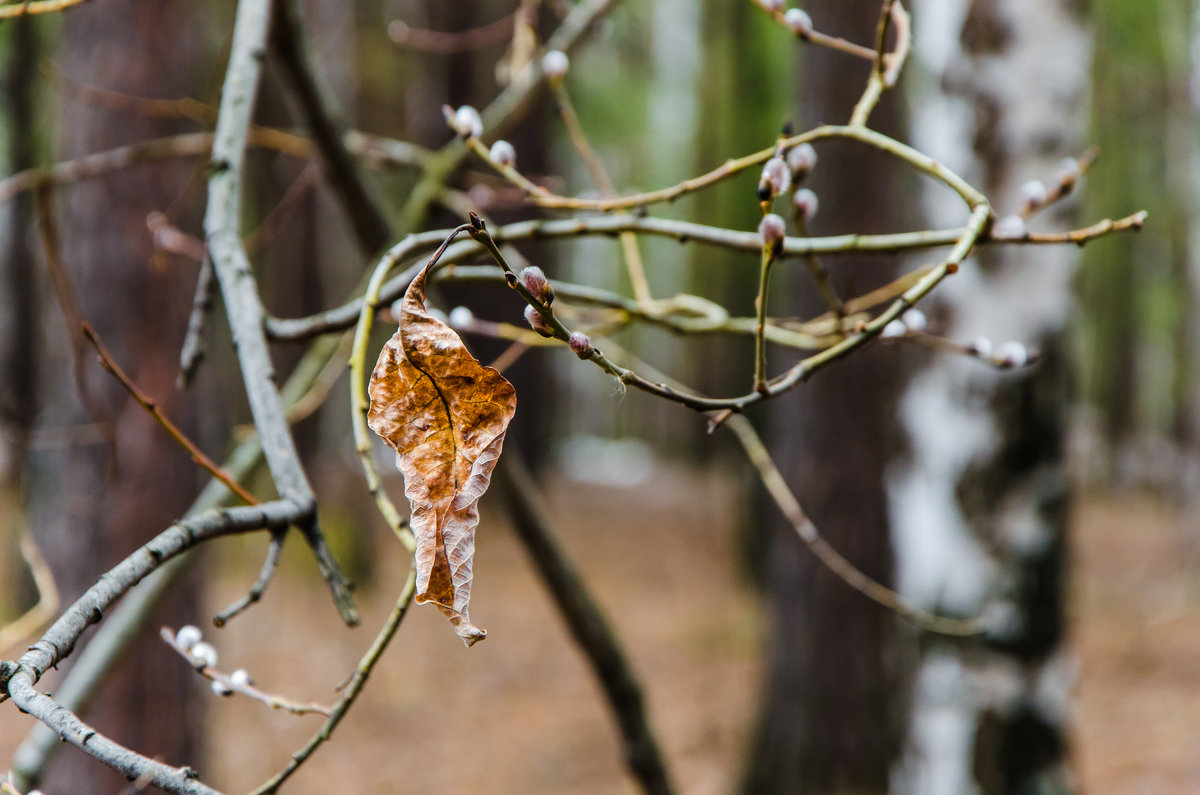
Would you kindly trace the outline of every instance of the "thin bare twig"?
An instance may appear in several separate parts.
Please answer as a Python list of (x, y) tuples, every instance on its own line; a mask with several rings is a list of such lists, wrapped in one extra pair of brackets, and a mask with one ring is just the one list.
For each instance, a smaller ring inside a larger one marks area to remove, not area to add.
[(89, 323), (83, 322), (81, 326), (84, 337), (95, 348), (103, 368), (113, 376), (136, 402), (143, 407), (168, 434), (178, 444), (191, 455), (193, 462), (207, 471), (223, 483), (240, 498), (250, 505), (260, 504), (257, 499), (227, 474), (168, 418), (163, 414), (156, 401), (140, 389), (117, 364), (95, 331)]
[(26, 0), (23, 2), (0, 6), (0, 20), (15, 18), (21, 16), (54, 13), (66, 10), (85, 1), (86, 0)]
[[(100, 683), (121, 658), (124, 650), (154, 614), (154, 609), (189, 570), (189, 554), (185, 552), (154, 570), (133, 590), (125, 595), (110, 616), (99, 626), (91, 640), (77, 657), (55, 694), (55, 703), (60, 708), (77, 713), (85, 709), (95, 695)], [(40, 723), (35, 725), (13, 754), (12, 766), (19, 779), (27, 782), (38, 778), (51, 756), (64, 745), (53, 729)], [(291, 404), (303, 396), (338, 350), (338, 339), (331, 337), (317, 339), (296, 366), (282, 392), (286, 404)], [(255, 435), (242, 441), (222, 466), (237, 480), (244, 480), (262, 461), (262, 448)], [(187, 511), (186, 518), (193, 519), (228, 502), (233, 496), (223, 484), (214, 479), (209, 482)]]
[(269, 585), (278, 566), (281, 557), (283, 545), (286, 536), (286, 532), (276, 532), (271, 534), (267, 553), (259, 575), (246, 594), (213, 617), (212, 621), (215, 627), (222, 627), (230, 620), (261, 600)]
[(318, 714), (330, 716), (330, 707), (314, 702), (305, 703), (292, 700), (257, 688), (246, 678), (232, 676), (213, 666), (208, 665), (191, 654), (190, 650), (179, 644), (176, 632), (168, 627), (161, 627), (160, 638), (174, 651), (186, 660), (198, 674), (221, 686), (228, 694), (239, 693), (247, 696), (264, 704), (272, 709), (285, 711), (295, 715)]
[(212, 307), (216, 285), (211, 260), (206, 254), (201, 261), (184, 340), (180, 352), (179, 371), (176, 383), (178, 388), (186, 389), (206, 354), (203, 337), (206, 321)]
[(412, 602), (416, 589), (416, 569), (411, 569), (391, 614), (370, 647), (359, 662), (343, 690), (343, 695), (331, 708), (329, 717), (304, 747), (293, 753), (285, 768), (255, 790), (251, 795), (268, 795), (276, 792), (297, 769), (308, 760), (317, 749), (332, 736), (333, 732), (363, 690), (373, 670), (397, 631)]
[(55, 617), (60, 603), (60, 596), (54, 577), (29, 528), (23, 512), (18, 505), (12, 505), (5, 512), (10, 520), (18, 524), (17, 532), (19, 551), (28, 568), (38, 595), (37, 602), (20, 616), (0, 627), (0, 653), (33, 635)]
[[(589, 142), (566, 88), (564, 77), (557, 74), (549, 79), (549, 84), (570, 139), (583, 160), (594, 184), (603, 196), (616, 196), (616, 190), (603, 162)], [(636, 234), (625, 230), (619, 237), (624, 258), (634, 295), (637, 301), (650, 311), (654, 305), (654, 300), (646, 274)]]
[(81, 330), (82, 318), (77, 297), (62, 256), (58, 226), (51, 193), (46, 188), (39, 188), (35, 193), (39, 230), (41, 234), (47, 270), (51, 277), (57, 302), (61, 310), (71, 344), (72, 370), (80, 402), (91, 419), (100, 429), (110, 447), (112, 456), (110, 463), (116, 461), (115, 421), (103, 403), (98, 400), (91, 390), (84, 365), (86, 342)]
[(314, 69), (305, 54), (305, 43), (298, 9), (292, 0), (275, 0), (273, 10), (273, 24), (270, 38), (271, 48), (280, 65), (291, 95), (295, 100), (302, 121), (312, 137), (325, 179), (345, 211), (347, 219), (362, 249), (371, 255), (383, 248), (391, 238), (390, 224), (380, 209), (380, 204), (371, 193), (356, 163), (344, 144), (344, 135), (336, 122), (320, 87)]
[(515, 14), (508, 14), (490, 23), (459, 32), (447, 32), (413, 27), (398, 19), (392, 21), (387, 28), (388, 35), (392, 42), (403, 48), (438, 54), (460, 54), (498, 45), (506, 41), (513, 33)]
[[(864, 60), (872, 60), (875, 56), (875, 51), (868, 47), (851, 42), (843, 38), (831, 36), (815, 30), (802, 31), (789, 29), (799, 39), (843, 53)], [(781, 25), (787, 27), (784, 17), (785, 11), (777, 9), (767, 5), (760, 0), (751, 0), (752, 3), (770, 15)]]
[(941, 634), (960, 636), (979, 635), (986, 627), (979, 619), (961, 619), (935, 615), (909, 604), (894, 591), (873, 580), (847, 560), (822, 537), (801, 506), (772, 460), (766, 447), (750, 422), (742, 415), (729, 416), (724, 424), (732, 430), (759, 474), (770, 495), (802, 541), (825, 566), (851, 587), (920, 628)]
[(257, 505), (209, 511), (174, 524), (107, 572), (63, 613), (37, 642), (16, 662), (0, 661), (0, 691), (9, 694), (18, 707), (52, 728), (61, 739), (88, 753), (131, 779), (149, 775), (154, 786), (175, 793), (216, 795), (216, 791), (198, 782), (195, 771), (188, 768), (173, 768), (123, 747), (97, 732), (49, 696), (34, 688), (44, 673), (67, 656), (86, 629), (102, 620), (104, 612), (132, 587), (168, 561), (198, 544), (221, 536), (263, 529), (279, 529), (302, 520), (304, 513), (288, 499)]
[[(400, 214), (399, 229), (403, 232), (412, 232), (419, 228), (429, 208), (436, 201), (448, 178), (459, 168), (469, 151), (460, 139), (454, 139), (426, 161), (423, 177), (411, 192)], [(504, 128), (524, 113), (532, 104), (545, 76), (535, 58), (520, 74), (511, 75), (507, 87), (481, 113), (484, 129), (493, 134), (501, 134)], [(584, 0), (575, 6), (546, 43), (545, 50), (560, 50), (569, 54), (592, 27), (615, 7), (619, 0)]]

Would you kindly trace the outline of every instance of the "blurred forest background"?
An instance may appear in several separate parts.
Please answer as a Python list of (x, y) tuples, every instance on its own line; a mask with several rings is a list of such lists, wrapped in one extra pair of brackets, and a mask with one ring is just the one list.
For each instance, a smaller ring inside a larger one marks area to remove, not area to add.
[[(521, 401), (509, 438), (534, 465), (555, 526), (631, 659), (678, 792), (1121, 793), (1200, 791), (1200, 529), (1195, 499), (1200, 490), (1200, 2), (1184, 0), (913, 0), (914, 58), (871, 125), (934, 156), (983, 188), (1001, 215), (1015, 211), (1027, 180), (1057, 181), (1064, 162), (1096, 144), (1100, 153), (1074, 193), (1030, 227), (1054, 232), (1148, 209), (1147, 228), (1077, 246), (988, 248), (925, 305), (931, 331), (957, 339), (1019, 340), (1043, 354), (1034, 367), (1000, 373), (969, 359), (907, 345), (874, 345), (751, 415), (814, 522), (846, 557), (922, 606), (956, 615), (1005, 610), (1007, 630), (982, 641), (949, 641), (917, 632), (826, 573), (794, 538), (728, 434), (706, 435), (703, 416), (637, 392), (614, 396), (611, 379), (561, 350), (529, 352), (508, 372)], [(207, 479), (98, 365), (77, 327), (88, 320), (132, 377), (218, 461), (249, 417), (225, 325), (209, 322), (206, 359), (186, 391), (174, 383), (202, 251), (207, 148), (193, 144), (93, 178), (67, 173), (57, 186), (17, 175), (137, 142), (211, 130), (230, 45), (234, 4), (96, 0), (60, 14), (0, 22), (3, 94), (0, 273), (0, 624), (21, 614), (39, 594), (17, 547), (27, 526), (50, 563), (63, 604), (186, 509)], [(440, 106), (489, 105), (520, 18), (545, 37), (577, 5), (563, 0), (303, 0), (301, 44), (386, 221), (346, 213), (306, 145), (251, 149), (244, 230), (267, 309), (294, 318), (338, 304), (401, 232), (454, 226), (463, 200), (502, 223), (541, 214), (474, 160), (450, 180), (460, 191), (418, 218), (402, 211), (430, 154), (451, 139)], [(466, 652), (431, 608), (414, 609), (358, 708), (286, 791), (533, 793), (637, 791), (605, 703), (492, 494), (484, 500), (473, 608), (490, 639)], [(586, 131), (620, 192), (666, 186), (772, 144), (786, 119), (798, 130), (847, 120), (869, 65), (798, 41), (751, 2), (659, 0), (616, 4), (572, 53), (566, 85)], [(389, 610), (408, 565), (363, 488), (354, 455), (344, 374), (333, 373), (326, 402), (294, 426), (332, 544), (357, 583), (366, 631), (342, 627), (297, 541), (261, 604), (211, 635), (230, 668), (245, 667), (274, 692), (326, 701)], [(85, 716), (120, 742), (175, 764), (191, 763), (224, 791), (247, 790), (275, 771), (318, 724), (240, 699), (220, 700), (156, 638), (158, 625), (200, 624), (244, 593), (260, 566), (261, 538), (231, 538), (207, 549), (98, 692), (85, 695)], [(812, 234), (939, 228), (961, 221), (938, 191), (870, 152), (831, 142), (810, 181), (822, 203)], [(693, 292), (752, 313), (758, 257), (658, 239), (642, 243), (654, 294)], [(748, 338), (684, 337), (641, 325), (614, 338), (652, 364), (712, 395), (741, 392), (752, 366)], [(486, 131), (515, 144), (520, 169), (571, 195), (594, 188), (545, 93), (512, 128)], [(551, 278), (630, 292), (612, 239), (519, 245)], [(653, 212), (748, 232), (761, 218), (749, 172)], [(255, 124), (314, 136), (285, 54), (271, 50)], [(880, 7), (876, 0), (816, 0), (805, 7), (819, 31), (871, 44)], [(120, 792), (123, 781), (72, 748), (49, 764), (44, 792)], [(830, 266), (841, 288), (865, 293), (925, 256), (850, 256)], [(520, 306), (485, 285), (445, 285), (432, 303), (518, 323)], [(778, 273), (779, 314), (811, 315), (822, 306), (800, 271)], [(11, 711), (0, 722), (0, 767), (21, 765), (18, 748), (34, 723)], [(300, 359), (299, 345), (274, 347), (281, 383)], [(498, 340), (467, 337), (483, 362), (505, 349)]]

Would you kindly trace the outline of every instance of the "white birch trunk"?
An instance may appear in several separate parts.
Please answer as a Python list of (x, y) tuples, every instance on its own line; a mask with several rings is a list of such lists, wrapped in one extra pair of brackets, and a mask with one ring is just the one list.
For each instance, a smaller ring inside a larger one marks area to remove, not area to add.
[[(900, 403), (900, 419), (910, 452), (888, 470), (899, 587), (905, 596), (928, 608), (969, 616), (987, 608), (1005, 624), (997, 636), (977, 644), (924, 643), (915, 681), (906, 751), (894, 773), (893, 791), (929, 795), (1013, 791), (1070, 791), (1065, 767), (1064, 716), (1073, 665), (1062, 645), (1062, 574), (1068, 481), (1064, 462), (1067, 392), (1063, 385), (1063, 329), (1072, 306), (1071, 282), (1078, 255), (1074, 248), (1025, 248), (988, 251), (972, 260), (938, 292), (934, 330), (959, 340), (1019, 341), (1048, 354), (1036, 369), (1002, 374), (966, 358), (932, 354), (908, 385)], [(1000, 216), (1018, 209), (1021, 185), (1030, 178), (1053, 182), (1062, 159), (1081, 152), (1087, 115), (1090, 39), (1074, 3), (1064, 0), (913, 0), (917, 58), (907, 74), (913, 91), (912, 143), (984, 187)], [(931, 186), (922, 200), (926, 224), (945, 225), (962, 215), (949, 193)], [(1072, 202), (1068, 200), (1034, 225), (1061, 226)]]

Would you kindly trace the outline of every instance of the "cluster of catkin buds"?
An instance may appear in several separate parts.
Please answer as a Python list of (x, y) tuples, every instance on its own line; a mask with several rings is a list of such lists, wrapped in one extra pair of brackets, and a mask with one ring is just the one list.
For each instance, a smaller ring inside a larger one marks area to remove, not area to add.
[[(764, 164), (760, 177), (757, 194), (760, 201), (767, 205), (778, 196), (791, 191), (794, 216), (798, 224), (808, 225), (814, 219), (819, 207), (818, 197), (812, 190), (798, 187), (817, 165), (817, 152), (810, 143), (804, 142), (787, 149), (780, 145), (773, 156)], [(790, 125), (785, 128), (785, 136), (790, 130)]]
[[(530, 266), (523, 269), (518, 279), (527, 292), (541, 304), (548, 308), (552, 306), (555, 296), (553, 288), (543, 271), (538, 266)], [(525, 319), (532, 329), (542, 336), (548, 338), (554, 336), (554, 331), (551, 325), (538, 309), (532, 305), (527, 305), (524, 311)]]
[(880, 334), (881, 338), (888, 339), (897, 338), (913, 333), (923, 332), (927, 326), (927, 319), (923, 311), (913, 308), (903, 313), (900, 317), (893, 320), (886, 324)]
[(238, 688), (246, 688), (254, 684), (245, 669), (239, 669), (230, 674), (227, 683), (215, 669), (218, 662), (218, 655), (215, 647), (203, 640), (201, 629), (193, 625), (185, 625), (175, 633), (174, 642), (177, 648), (186, 654), (196, 670), (212, 678), (211, 688), (214, 693), (221, 696), (229, 696)]

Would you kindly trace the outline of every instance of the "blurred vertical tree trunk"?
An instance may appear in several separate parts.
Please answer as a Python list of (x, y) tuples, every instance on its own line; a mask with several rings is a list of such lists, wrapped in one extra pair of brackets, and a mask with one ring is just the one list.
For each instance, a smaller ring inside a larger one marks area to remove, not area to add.
[[(910, 448), (889, 473), (901, 593), (928, 608), (967, 616), (987, 610), (998, 622), (984, 642), (958, 643), (923, 637), (910, 714), (909, 741), (894, 789), (902, 793), (1068, 793), (1066, 707), (1071, 684), (1070, 654), (1065, 650), (1066, 542), (1070, 488), (1065, 452), (1071, 394), (1063, 335), (1072, 306), (1071, 283), (1079, 253), (1064, 248), (981, 249), (941, 291), (932, 312), (936, 331), (956, 339), (1017, 340), (1043, 353), (1039, 364), (1003, 374), (962, 357), (928, 354), (906, 389), (898, 412)], [(914, 9), (920, 73), (928, 74), (930, 85), (915, 87), (913, 144), (975, 181), (990, 198), (1000, 216), (1018, 211), (1027, 179), (1057, 180), (1064, 159), (1082, 152), (1087, 115), (1090, 38), (1077, 3), (1067, 0), (917, 0)], [(930, 224), (963, 215), (950, 196), (930, 190), (923, 200)], [(1033, 228), (1069, 226), (1075, 203), (1069, 199), (1032, 221)]]
[[(97, 576), (183, 513), (200, 479), (189, 459), (97, 365), (89, 348), (80, 371), (89, 397), (85, 411), (72, 370), (71, 339), (79, 330), (48, 322), (52, 334), (43, 372), (44, 405), (38, 429), (68, 441), (62, 447), (39, 449), (32, 458), (32, 518), (65, 600), (74, 600)], [(146, 216), (157, 209), (185, 229), (196, 230), (201, 192), (194, 190), (197, 165), (140, 165), (105, 178), (59, 189), (55, 209), (62, 242), (63, 268), (74, 289), (82, 319), (91, 322), (122, 367), (184, 428), (194, 432), (193, 412), (173, 388), (197, 263), (154, 256)], [(172, 97), (197, 94), (197, 79), (208, 72), (205, 14), (184, 3), (145, 3), (117, 0), (74, 9), (62, 19), (63, 37), (56, 66), (66, 79), (141, 96)], [(89, 722), (115, 740), (173, 764), (196, 763), (199, 757), (193, 727), (198, 707), (195, 674), (152, 641), (134, 649), (131, 657), (106, 681), (88, 713)], [(63, 98), (58, 157), (64, 159), (190, 128), (172, 120), (147, 118)], [(125, 785), (122, 778), (83, 753), (64, 753), (46, 778), (46, 789), (58, 792), (115, 792)], [(164, 610), (162, 621), (178, 624), (197, 620), (198, 582), (193, 578)], [(172, 711), (144, 709), (147, 704), (172, 704)], [(62, 316), (52, 302), (41, 311)], [(206, 389), (205, 373), (194, 388)]]
[[(745, 783), (746, 793), (886, 793), (889, 770), (901, 744), (898, 698), (902, 676), (895, 656), (894, 617), (838, 580), (816, 561), (770, 504), (764, 549), (766, 593), (769, 604), (767, 674), (760, 717)], [(895, 350), (874, 346), (826, 370), (767, 408), (767, 436), (774, 457), (812, 519), (833, 545), (871, 577), (889, 583), (892, 569), (884, 475), (893, 437), (893, 405), (900, 383)], [(894, 231), (902, 223), (898, 203), (905, 176), (895, 163), (863, 148), (841, 142), (821, 146), (811, 186), (820, 198), (821, 211), (811, 226), (812, 234)], [(801, 129), (823, 123), (844, 123), (865, 84), (868, 65), (818, 47), (805, 50), (801, 86)], [(824, 310), (801, 262), (773, 276), (771, 314), (812, 316)], [(814, 20), (820, 29), (856, 41), (873, 41), (879, 8), (877, 3), (829, 3)], [(878, 258), (840, 257), (829, 265), (841, 293), (866, 291), (887, 280), (894, 266)], [(898, 126), (896, 99), (889, 96), (872, 117), (872, 125), (894, 135)], [(772, 372), (792, 362), (791, 358), (778, 353), (771, 358)]]
[[(24, 525), (25, 479), (22, 474), (37, 410), (38, 305), (37, 300), (36, 260), (30, 244), (32, 197), (28, 194), (15, 197), (4, 212), (4, 256), (0, 266), (0, 407), (0, 551), (0, 623), (16, 615), (36, 599), (19, 548), (19, 528)], [(38, 44), (33, 21), (26, 17), (14, 20), (7, 28), (4, 94), (7, 101), (7, 174), (33, 167), (37, 130), (33, 102)]]

